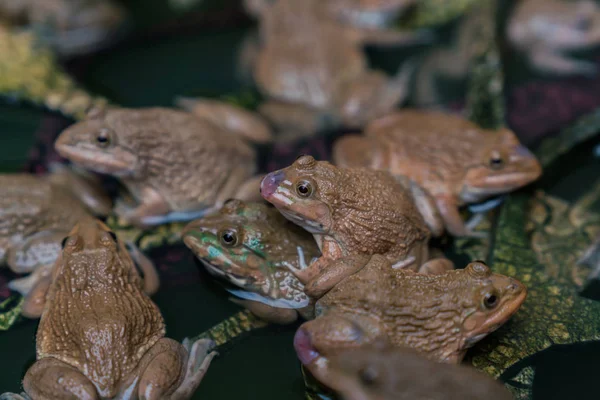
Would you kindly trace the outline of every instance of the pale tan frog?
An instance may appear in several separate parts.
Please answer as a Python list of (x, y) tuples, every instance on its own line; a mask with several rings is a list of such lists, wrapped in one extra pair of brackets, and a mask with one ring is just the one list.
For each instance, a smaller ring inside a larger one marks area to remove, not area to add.
[(573, 1), (557, 0), (522, 0), (516, 2), (507, 26), (507, 38), (510, 44), (523, 53), (534, 67), (541, 71), (557, 74), (572, 74), (595, 75), (597, 71), (597, 65), (591, 61), (578, 60), (567, 55), (569, 51), (583, 50), (600, 45), (600, 7), (596, 1), (590, 0), (577, 0)]
[(194, 221), (187, 226), (182, 233), (183, 241), (200, 260), (211, 274), (234, 285), (234, 288), (226, 289), (236, 297), (232, 301), (245, 307), (262, 319), (271, 322), (282, 324), (294, 322), (300, 315), (305, 318), (311, 318), (314, 304), (304, 292), (304, 286), (286, 267), (305, 268), (307, 263), (320, 255), (318, 248), (311, 234), (284, 218), (275, 208), (260, 202), (243, 202), (239, 200), (229, 200), (219, 212)]
[(305, 291), (313, 297), (319, 297), (348, 274), (347, 270), (334, 268), (334, 260), (351, 257), (356, 269), (363, 265), (365, 256), (382, 253), (394, 264), (394, 268), (408, 268), (425, 272), (442, 272), (452, 267), (452, 263), (444, 258), (430, 260), (428, 245), (431, 234), (420, 213), (434, 215), (433, 206), (419, 187), (411, 183), (403, 184), (385, 172), (366, 169), (349, 169), (336, 167), (327, 162), (317, 161), (312, 156), (301, 156), (291, 166), (266, 175), (261, 184), (261, 193), (264, 199), (275, 205), (284, 216), (313, 234), (323, 256), (303, 270), (290, 268), (306, 286)]
[(15, 26), (27, 25), (40, 33), (44, 42), (63, 55), (72, 55), (97, 50), (99, 46), (111, 39), (113, 35), (125, 21), (126, 13), (125, 8), (118, 2), (111, 0), (0, 0), (0, 19), (5, 19)]
[[(255, 150), (237, 134), (255, 139), (255, 120), (248, 117), (248, 112), (222, 103), (208, 102), (194, 102), (191, 106), (196, 114), (165, 108), (142, 108), (138, 109), (110, 108), (92, 110), (86, 119), (66, 129), (55, 142), (55, 147), (59, 154), (84, 168), (116, 177), (124, 184), (138, 203), (135, 209), (121, 201), (114, 210), (119, 216), (136, 225), (147, 226), (168, 222), (194, 219), (221, 205), (226, 200), (233, 197), (244, 199), (258, 198), (258, 179), (251, 180), (255, 171)], [(223, 109), (227, 109), (235, 118), (223, 118)]]
[(383, 24), (387, 19), (406, 7), (407, 1), (375, 2), (349, 1), (323, 2), (319, 0), (278, 0), (272, 4), (266, 1), (254, 2), (248, 7), (260, 14), (260, 45), (253, 51), (246, 51), (247, 59), (243, 62), (250, 65), (255, 82), (269, 100), (258, 107), (259, 111), (282, 132), (295, 132), (299, 135), (313, 134), (320, 130), (341, 127), (360, 127), (370, 120), (390, 111), (403, 101), (407, 93), (407, 86), (412, 70), (412, 63), (405, 64), (397, 75), (391, 78), (381, 71), (369, 70), (366, 57), (363, 53), (362, 46), (367, 43), (406, 43), (421, 40), (421, 36), (392, 29), (388, 30), (376, 23), (372, 26), (365, 22), (372, 20), (363, 16), (376, 16), (375, 21)]
[[(397, 176), (405, 176), (416, 182), (433, 197), (444, 222), (423, 214), (430, 229), (438, 237), (445, 229), (451, 234), (457, 236), (481, 236), (486, 234), (473, 231), (471, 224), (466, 224), (459, 212), (459, 207), (480, 203), (522, 187), (538, 179), (542, 172), (541, 165), (533, 154), (519, 141), (514, 133), (506, 128), (496, 131), (485, 130), (461, 117), (437, 111), (405, 110), (396, 112), (372, 122), (366, 129), (364, 135), (345, 135), (334, 144), (333, 158), (336, 165), (344, 167), (364, 167), (388, 171)], [(488, 207), (480, 206), (483, 212)], [(493, 199), (490, 204), (497, 203)]]
[(343, 400), (413, 400), (417, 399), (438, 400), (513, 400), (512, 395), (501, 383), (467, 365), (449, 365), (435, 362), (426, 358), (409, 348), (392, 347), (377, 343), (370, 346), (345, 351), (330, 358), (328, 374), (323, 377), (323, 383), (340, 394)]
[(390, 262), (383, 255), (374, 255), (364, 268), (343, 280), (316, 302), (315, 309), (316, 318), (303, 324), (298, 330), (294, 339), (294, 346), (300, 360), (317, 379), (326, 379), (328, 370), (328, 358), (345, 350), (380, 342), (396, 347), (410, 347), (431, 360), (454, 364), (460, 363), (468, 349), (506, 322), (520, 307), (527, 295), (527, 290), (520, 282), (512, 278), (493, 273), (484, 263), (477, 261), (470, 263), (466, 268), (449, 271), (442, 274), (420, 274), (413, 271), (391, 268)]
[[(124, 245), (109, 228), (96, 219), (83, 218), (63, 242), (63, 250), (53, 269), (51, 283), (42, 317), (37, 332), (36, 349), (37, 361), (27, 370), (23, 382), (26, 395), (36, 400), (77, 399), (118, 399), (123, 400), (146, 399), (189, 399), (197, 388), (216, 353), (208, 351), (215, 345), (212, 341), (204, 339), (191, 344), (188, 339), (183, 345), (165, 337), (165, 324), (158, 308), (143, 291), (143, 284)], [(27, 398), (15, 394), (4, 394), (4, 399), (20, 399)]]

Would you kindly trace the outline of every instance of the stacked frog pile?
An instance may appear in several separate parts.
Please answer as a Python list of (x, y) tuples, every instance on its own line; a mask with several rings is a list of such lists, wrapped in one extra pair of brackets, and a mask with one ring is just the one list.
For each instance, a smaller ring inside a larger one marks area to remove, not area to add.
[[(491, 378), (460, 365), (468, 349), (507, 322), (524, 303), (528, 289), (515, 278), (495, 273), (479, 259), (457, 269), (436, 243), (446, 238), (484, 238), (488, 233), (476, 229), (486, 212), (498, 205), (504, 195), (536, 181), (543, 171), (539, 162), (510, 129), (487, 129), (451, 113), (419, 109), (396, 109), (404, 101), (413, 64), (407, 62), (394, 78), (369, 68), (362, 44), (394, 46), (427, 42), (432, 38), (427, 30), (402, 31), (392, 24), (414, 1), (365, 2), (344, 0), (246, 0), (246, 9), (260, 20), (258, 40), (249, 39), (242, 53), (242, 69), (252, 78), (266, 99), (254, 112), (223, 102), (199, 98), (179, 98), (178, 109), (162, 107), (134, 108), (101, 105), (88, 111), (85, 118), (64, 130), (55, 142), (55, 150), (74, 167), (57, 166), (47, 177), (10, 173), (1, 176), (0, 258), (16, 273), (31, 275), (10, 281), (10, 288), (24, 296), (23, 316), (40, 319), (36, 340), (37, 360), (24, 374), (24, 394), (4, 393), (0, 399), (191, 399), (216, 354), (212, 340), (184, 340), (183, 345), (165, 337), (165, 324), (159, 308), (149, 299), (160, 287), (159, 277), (151, 260), (99, 219), (109, 215), (143, 230), (170, 223), (208, 272), (225, 283), (234, 300), (266, 323), (289, 324), (303, 318), (292, 342), (301, 363), (313, 376), (346, 399), (484, 399), (508, 399), (511, 395)], [(286, 168), (258, 174), (256, 145), (312, 135), (328, 129), (363, 130), (363, 134), (346, 134), (334, 143), (333, 164), (304, 154)], [(569, 64), (546, 47), (533, 55), (534, 63), (567, 72), (587, 72), (581, 64)], [(0, 1), (0, 13), (37, 19), (35, 11), (49, 13), (31, 0), (16, 10)], [(113, 204), (95, 173), (115, 177), (124, 188)], [(100, 24), (113, 24), (111, 2), (101, 3)], [(397, 375), (398, 366), (414, 365), (414, 375)], [(438, 381), (424, 385), (414, 376), (433, 375)], [(66, 29), (80, 24), (75, 16), (62, 22)], [(510, 39), (520, 41), (524, 33), (516, 26)], [(474, 214), (467, 222), (461, 213), (466, 207)], [(590, 44), (589, 34), (573, 43)]]

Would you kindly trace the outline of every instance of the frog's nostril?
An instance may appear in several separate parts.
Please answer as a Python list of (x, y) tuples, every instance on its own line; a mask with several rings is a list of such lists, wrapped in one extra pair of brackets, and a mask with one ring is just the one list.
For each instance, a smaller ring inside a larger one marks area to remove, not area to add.
[(260, 192), (262, 196), (266, 199), (272, 196), (275, 192), (280, 184), (283, 180), (284, 174), (280, 171), (276, 171), (266, 175), (261, 182), (260, 188)]
[(295, 334), (293, 344), (297, 354), (300, 361), (305, 365), (309, 364), (319, 357), (320, 355), (313, 345), (311, 340), (310, 335), (305, 329), (300, 328)]

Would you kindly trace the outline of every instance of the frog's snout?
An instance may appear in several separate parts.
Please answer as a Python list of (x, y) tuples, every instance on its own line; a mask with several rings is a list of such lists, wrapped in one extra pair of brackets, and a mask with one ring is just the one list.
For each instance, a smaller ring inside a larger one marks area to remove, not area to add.
[(319, 357), (320, 355), (313, 345), (309, 332), (301, 327), (297, 331), (294, 337), (293, 345), (298, 357), (302, 364), (307, 365), (309, 364)]
[(263, 198), (268, 199), (274, 194), (281, 183), (284, 179), (284, 174), (280, 171), (276, 171), (266, 175), (261, 182), (260, 187), (260, 192)]

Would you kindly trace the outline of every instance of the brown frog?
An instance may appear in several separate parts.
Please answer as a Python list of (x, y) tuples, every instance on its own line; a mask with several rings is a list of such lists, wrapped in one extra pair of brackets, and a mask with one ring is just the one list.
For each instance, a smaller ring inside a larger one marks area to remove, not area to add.
[(402, 183), (385, 172), (366, 169), (352, 169), (340, 168), (323, 161), (316, 161), (312, 156), (301, 156), (291, 166), (266, 175), (261, 184), (261, 193), (264, 199), (273, 204), (285, 217), (312, 233), (322, 253), (322, 257), (302, 270), (290, 268), (306, 286), (305, 291), (312, 296), (318, 297), (325, 291), (332, 287), (349, 272), (344, 268), (333, 268), (334, 260), (354, 256), (347, 262), (357, 268), (363, 264), (366, 255), (383, 254), (392, 262), (394, 268), (408, 268), (425, 272), (441, 272), (452, 267), (452, 263), (445, 259), (429, 260), (428, 244), (431, 235), (420, 213), (434, 213), (433, 206), (419, 187), (409, 182)]
[(299, 269), (306, 267), (306, 263), (320, 255), (317, 245), (309, 233), (286, 219), (274, 208), (263, 203), (229, 200), (219, 212), (197, 220), (189, 224), (182, 232), (184, 242), (201, 261), (210, 273), (231, 283), (236, 288), (227, 290), (237, 298), (233, 301), (247, 308), (260, 318), (269, 322), (284, 324), (294, 322), (299, 314), (305, 318), (312, 317), (313, 304), (304, 291), (304, 287), (289, 270), (287, 266)]
[(255, 171), (255, 150), (235, 134), (253, 137), (252, 131), (246, 133), (246, 127), (253, 127), (254, 120), (248, 121), (245, 110), (237, 113), (237, 118), (222, 118), (224, 107), (234, 114), (240, 109), (232, 106), (207, 102), (203, 105), (196, 103), (193, 107), (196, 114), (165, 108), (142, 108), (138, 109), (110, 108), (92, 110), (86, 119), (66, 129), (55, 142), (55, 147), (59, 154), (80, 166), (97, 172), (115, 176), (126, 186), (139, 204), (134, 208), (123, 202), (117, 205), (115, 212), (129, 222), (143, 227), (168, 222), (194, 219), (221, 205), (228, 198), (235, 197), (246, 199), (258, 198), (258, 180), (250, 180)]
[(556, 0), (522, 0), (517, 2), (507, 25), (507, 38), (510, 44), (523, 53), (529, 60), (532, 65), (540, 71), (563, 75), (570, 74), (595, 75), (597, 71), (596, 62), (573, 59), (566, 54), (571, 51), (581, 50), (600, 45), (600, 6), (594, 0), (578, 0), (574, 1)]
[(374, 255), (364, 268), (341, 282), (316, 302), (315, 309), (316, 319), (304, 323), (296, 333), (294, 343), (299, 359), (319, 380), (328, 370), (327, 358), (345, 349), (358, 348), (380, 340), (396, 347), (409, 347), (416, 350), (429, 359), (447, 363), (459, 363), (469, 348), (503, 324), (518, 310), (526, 297), (526, 288), (515, 279), (494, 273), (482, 262), (472, 262), (466, 268), (454, 270), (441, 274), (420, 274), (413, 271), (391, 268), (390, 262), (383, 255)]
[[(165, 337), (165, 324), (158, 308), (143, 291), (143, 284), (124, 245), (109, 228), (96, 219), (84, 218), (77, 224), (63, 243), (63, 250), (52, 271), (52, 280), (43, 314), (37, 332), (37, 360), (26, 372), (23, 382), (25, 393), (33, 399), (48, 400), (73, 398), (84, 399), (118, 399), (122, 400), (145, 399), (189, 399), (194, 393), (216, 353), (206, 353), (215, 344), (209, 340), (198, 340), (192, 345), (186, 340), (183, 345)], [(8, 399), (22, 399), (21, 395), (3, 395)]]
[(0, 0), (0, 19), (6, 19), (14, 25), (21, 25), (26, 24), (42, 34), (42, 39), (63, 55), (72, 55), (98, 49), (100, 45), (106, 43), (123, 24), (126, 17), (125, 9), (117, 2), (110, 0)]
[(367, 122), (392, 110), (406, 98), (408, 81), (413, 69), (413, 63), (405, 64), (396, 76), (391, 78), (381, 71), (369, 70), (366, 57), (363, 53), (362, 46), (367, 43), (406, 43), (420, 40), (417, 36), (396, 30), (381, 29), (381, 26), (362, 26), (368, 19), (361, 16), (383, 16), (375, 19), (383, 24), (386, 18), (407, 5), (408, 1), (376, 2), (351, 1), (323, 2), (319, 0), (279, 0), (273, 3), (261, 1), (248, 7), (260, 14), (260, 43), (254, 51), (245, 50), (248, 60), (244, 61), (253, 72), (254, 81), (269, 100), (258, 107), (259, 111), (282, 132), (294, 132), (298, 135), (313, 134), (317, 131), (341, 126), (361, 127)]
[(343, 400), (413, 400), (417, 399), (438, 400), (513, 400), (512, 395), (501, 383), (467, 365), (450, 365), (438, 363), (428, 359), (408, 348), (398, 348), (375, 344), (374, 345), (345, 351), (330, 358), (328, 374), (324, 378), (323, 383), (338, 392)]
[[(61, 251), (60, 243), (80, 218), (91, 214), (106, 215), (110, 210), (112, 201), (102, 192), (95, 178), (60, 164), (53, 164), (49, 174), (42, 176), (23, 173), (0, 175), (0, 254), (0, 264), (5, 264), (14, 272), (19, 274), (32, 273), (28, 276), (9, 282), (9, 288), (19, 292), (26, 297), (22, 313), (29, 317), (37, 317), (41, 314), (44, 289), (47, 285), (51, 268)], [(158, 288), (159, 280), (151, 261), (143, 256), (133, 245), (129, 244), (130, 248), (143, 271), (149, 285), (148, 289), (152, 294)]]
[[(434, 200), (443, 221), (424, 215), (430, 230), (438, 237), (445, 229), (451, 234), (457, 236), (481, 236), (483, 232), (474, 232), (472, 224), (466, 224), (459, 212), (460, 206), (488, 201), (490, 205), (495, 205), (497, 199), (492, 198), (520, 188), (538, 179), (542, 172), (541, 165), (532, 153), (520, 142), (512, 131), (504, 129), (495, 132), (482, 129), (461, 117), (435, 111), (406, 110), (397, 112), (372, 122), (366, 129), (364, 135), (346, 135), (336, 142), (333, 151), (334, 162), (341, 167), (365, 167), (388, 171), (397, 176), (406, 176), (423, 187)], [(473, 206), (473, 211), (484, 211), (488, 208), (485, 204), (479, 207)]]

